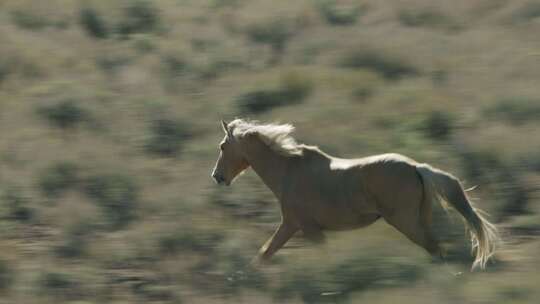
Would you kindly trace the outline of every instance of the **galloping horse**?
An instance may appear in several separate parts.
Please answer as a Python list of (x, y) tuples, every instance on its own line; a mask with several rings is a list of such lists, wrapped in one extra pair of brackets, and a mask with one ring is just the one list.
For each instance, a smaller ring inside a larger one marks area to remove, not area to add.
[(431, 230), (432, 204), (436, 202), (449, 203), (463, 216), (470, 231), (473, 249), (476, 255), (472, 268), (478, 267), (483, 268), (494, 253), (498, 237), (496, 227), (485, 219), (479, 211), (473, 207), (458, 179), (448, 173), (398, 154), (385, 154), (356, 159), (343, 159), (330, 156), (316, 147), (298, 144), (291, 135), (295, 128), (289, 124), (262, 124), (257, 122), (237, 119), (229, 123), (221, 121), (225, 136), (219, 145), (221, 152), (211, 175), (217, 183), (228, 185), (244, 170), (251, 167), (276, 196), (280, 204), (282, 220), (278, 228), (272, 236), (261, 248), (257, 257), (263, 261), (268, 259), (278, 250), (298, 231), (302, 231), (306, 238), (316, 241), (324, 241), (323, 230), (345, 230), (368, 226), (382, 217), (414, 243), (420, 246), (436, 258), (442, 257), (440, 247)]

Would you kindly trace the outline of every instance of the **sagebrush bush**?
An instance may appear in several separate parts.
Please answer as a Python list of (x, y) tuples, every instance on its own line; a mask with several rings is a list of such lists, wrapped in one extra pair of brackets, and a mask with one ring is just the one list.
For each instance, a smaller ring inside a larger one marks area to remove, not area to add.
[(273, 19), (271, 20), (252, 24), (246, 28), (247, 35), (250, 40), (256, 43), (269, 45), (272, 49), (273, 55), (271, 62), (275, 63), (279, 61), (288, 43), (292, 37), (294, 32), (293, 26), (287, 20), (279, 19)]
[(65, 99), (53, 104), (47, 106), (43, 106), (38, 109), (38, 113), (43, 117), (51, 124), (56, 127), (63, 129), (68, 129), (73, 128), (77, 126), (87, 119), (87, 113), (78, 103), (78, 102), (72, 99)]
[(69, 227), (63, 239), (63, 243), (55, 248), (55, 252), (59, 257), (66, 258), (74, 258), (83, 257), (86, 252), (88, 244), (88, 237), (93, 231), (96, 225), (88, 221), (83, 221), (78, 223), (73, 226)]
[(292, 30), (286, 21), (279, 19), (264, 22), (256, 23), (250, 25), (247, 29), (247, 34), (250, 39), (254, 42), (263, 44), (267, 44), (271, 45), (275, 49), (283, 49), (290, 38), (292, 34)]
[(531, 1), (531, 2), (526, 3), (519, 9), (515, 11), (512, 17), (513, 22), (515, 23), (528, 22), (532, 20), (536, 19), (540, 17), (540, 3), (539, 3), (535, 1)]
[(23, 10), (16, 10), (11, 12), (11, 19), (14, 24), (19, 27), (24, 29), (33, 30), (40, 30), (51, 25), (51, 23), (48, 19), (41, 15), (35, 14), (29, 11)]
[(491, 205), (493, 215), (497, 221), (509, 216), (528, 213), (529, 193), (530, 191), (517, 173), (516, 168), (503, 160), (493, 151), (487, 151), (473, 150), (468, 148), (462, 147), (460, 153), (467, 180), (474, 184), (477, 184), (488, 188), (495, 199)]
[(301, 102), (302, 101), (309, 96), (313, 89), (313, 84), (309, 78), (299, 73), (287, 73), (281, 77), (280, 82), (280, 90), (283, 97), (286, 102), (293, 103)]
[(166, 72), (167, 76), (172, 77), (176, 77), (180, 76), (184, 74), (189, 70), (190, 66), (188, 62), (182, 58), (177, 55), (166, 55), (161, 58), (161, 63), (165, 72)]
[(129, 55), (120, 53), (107, 53), (99, 56), (95, 59), (96, 65), (104, 71), (108, 73), (115, 73), (118, 69), (131, 63), (133, 59)]
[(423, 271), (422, 267), (414, 264), (394, 259), (390, 259), (383, 262), (366, 255), (361, 258), (356, 258), (344, 261), (330, 268), (324, 270), (306, 271), (299, 270), (293, 271), (289, 271), (281, 284), (275, 291), (275, 295), (276, 299), (282, 302), (286, 299), (299, 295), (305, 303), (322, 303), (326, 302), (335, 303), (347, 302), (352, 293), (380, 287), (397, 286), (402, 286), (413, 283), (421, 277)]
[(14, 274), (13, 272), (6, 261), (0, 259), (0, 294), (4, 291), (8, 290), (11, 285), (12, 285), (14, 278)]
[(87, 195), (96, 202), (102, 210), (108, 224), (111, 229), (118, 229), (122, 228), (135, 218), (135, 216), (139, 200), (139, 187), (132, 177), (119, 173), (113, 174), (103, 174), (91, 176), (86, 179), (84, 188)]
[(341, 67), (356, 69), (364, 69), (371, 70), (390, 80), (398, 80), (407, 77), (419, 76), (420, 72), (416, 67), (402, 59), (384, 55), (379, 52), (364, 50), (352, 52), (343, 57), (339, 63)]
[(30, 199), (20, 188), (14, 187), (8, 187), (2, 192), (0, 192), (0, 207), (2, 207), (2, 217), (13, 220), (24, 222), (30, 221), (34, 215), (34, 211), (29, 205)]
[(367, 100), (374, 94), (374, 90), (372, 88), (364, 87), (360, 87), (352, 90), (352, 98), (353, 96), (354, 100), (361, 102), (365, 102)]
[(159, 28), (161, 21), (160, 12), (153, 2), (142, 0), (136, 0), (134, 1), (130, 1), (125, 8), (123, 16), (117, 26), (118, 33), (123, 37), (127, 37), (132, 34), (154, 32)]
[(152, 121), (150, 126), (149, 135), (145, 147), (148, 152), (156, 155), (168, 157), (176, 156), (180, 151), (186, 140), (192, 137), (187, 125), (179, 121), (168, 118), (161, 118)]
[(255, 114), (265, 112), (275, 107), (283, 105), (283, 101), (281, 97), (281, 92), (276, 90), (261, 90), (263, 89), (253, 91), (243, 94), (237, 98), (237, 103), (241, 110), (243, 112)]
[(41, 174), (39, 178), (39, 186), (41, 190), (46, 196), (51, 197), (57, 197), (77, 184), (78, 180), (78, 168), (76, 164), (69, 162), (64, 161), (52, 165), (44, 170)]
[(318, 1), (317, 7), (319, 12), (322, 16), (329, 24), (336, 25), (350, 25), (356, 23), (361, 11), (360, 6), (356, 5), (351, 5), (347, 6), (343, 5), (339, 5), (336, 0), (325, 0), (323, 1)]
[(1, 59), (0, 57), (0, 86), (4, 80), (12, 73), (14, 67), (12, 61), (2, 57)]
[(401, 23), (406, 26), (413, 27), (424, 27), (452, 29), (459, 29), (459, 26), (454, 22), (447, 16), (438, 11), (425, 9), (423, 10), (413, 9), (408, 10), (404, 10), (400, 12), (398, 18)]
[(540, 121), (540, 100), (526, 97), (512, 97), (510, 98), (504, 98), (495, 102), (494, 104), (485, 107), (484, 111), (487, 116), (493, 119), (502, 120), (517, 125), (533, 121)]
[(298, 74), (289, 74), (281, 79), (281, 83), (279, 87), (274, 89), (261, 89), (242, 94), (237, 99), (237, 103), (240, 108), (241, 112), (255, 114), (266, 112), (276, 107), (298, 104), (305, 100), (309, 95), (313, 88), (311, 81), (309, 79)]
[(159, 240), (158, 245), (161, 254), (175, 254), (180, 252), (189, 251), (203, 253), (211, 253), (215, 249), (219, 242), (223, 239), (223, 235), (219, 234), (216, 232), (186, 231), (177, 231), (171, 234), (163, 235)]
[(79, 15), (79, 22), (83, 28), (86, 32), (88, 34), (93, 37), (97, 38), (102, 39), (108, 38), (109, 34), (109, 29), (103, 17), (99, 13), (98, 11), (89, 7), (85, 7), (80, 10)]
[(448, 113), (439, 111), (433, 111), (428, 114), (423, 120), (422, 129), (427, 137), (436, 140), (444, 140), (448, 139), (451, 134), (453, 126), (453, 119)]
[(69, 293), (73, 292), (80, 287), (80, 283), (76, 280), (74, 276), (63, 272), (52, 271), (42, 273), (40, 283), (42, 288), (45, 293), (58, 294), (65, 296), (63, 293)]
[(155, 50), (156, 48), (156, 44), (155, 46), (152, 40), (152, 39), (145, 34), (141, 34), (143, 35), (137, 35), (133, 43), (134, 48), (141, 54), (146, 54), (151, 52)]

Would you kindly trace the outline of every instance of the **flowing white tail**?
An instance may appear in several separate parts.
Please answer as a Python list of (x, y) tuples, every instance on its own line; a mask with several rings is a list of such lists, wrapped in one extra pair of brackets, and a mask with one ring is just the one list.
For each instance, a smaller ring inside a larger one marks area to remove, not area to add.
[(417, 170), (423, 180), (426, 203), (433, 203), (438, 201), (444, 205), (448, 203), (452, 206), (462, 215), (466, 222), (471, 236), (472, 248), (477, 253), (471, 269), (478, 267), (484, 269), (487, 262), (493, 255), (500, 240), (496, 227), (491, 223), (482, 215), (482, 211), (473, 207), (458, 179), (448, 173), (432, 167), (426, 164), (421, 164), (417, 166)]

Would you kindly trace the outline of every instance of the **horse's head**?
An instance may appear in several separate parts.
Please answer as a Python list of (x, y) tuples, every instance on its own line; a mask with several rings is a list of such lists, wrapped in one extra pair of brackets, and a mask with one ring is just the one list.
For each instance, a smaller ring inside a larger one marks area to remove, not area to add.
[(219, 144), (220, 151), (218, 159), (212, 173), (212, 176), (218, 184), (230, 185), (236, 176), (247, 168), (249, 165), (244, 156), (241, 150), (237, 139), (235, 139), (230, 128), (226, 122), (222, 120), (222, 127), (225, 133), (224, 139)]

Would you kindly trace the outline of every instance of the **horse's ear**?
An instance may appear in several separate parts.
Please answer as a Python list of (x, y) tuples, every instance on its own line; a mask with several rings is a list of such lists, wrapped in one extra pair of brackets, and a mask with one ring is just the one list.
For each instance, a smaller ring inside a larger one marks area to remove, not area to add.
[(222, 128), (225, 133), (230, 137), (233, 134), (231, 134), (229, 129), (228, 127), (228, 123), (226, 121), (222, 120), (221, 119)]

